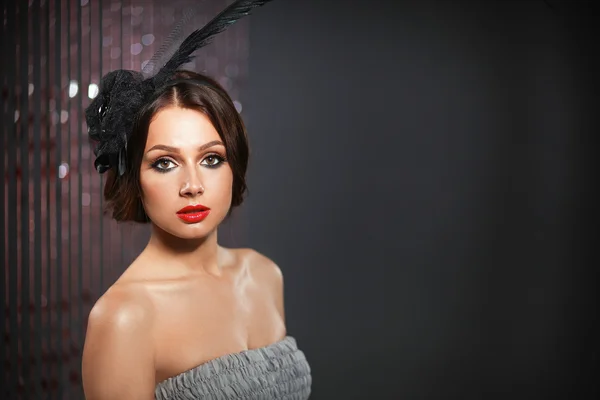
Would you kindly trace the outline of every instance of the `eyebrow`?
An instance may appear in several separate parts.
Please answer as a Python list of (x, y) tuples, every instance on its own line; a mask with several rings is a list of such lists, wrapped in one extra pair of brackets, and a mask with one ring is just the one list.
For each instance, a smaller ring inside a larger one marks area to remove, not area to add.
[[(157, 144), (148, 150), (146, 153), (148, 153), (154, 150), (163, 150), (176, 153), (180, 153), (180, 150), (178, 148), (170, 146), (159, 144)], [(224, 146), (224, 144), (219, 140), (215, 140), (202, 145), (198, 148), (199, 152), (211, 147), (218, 145), (220, 145)]]

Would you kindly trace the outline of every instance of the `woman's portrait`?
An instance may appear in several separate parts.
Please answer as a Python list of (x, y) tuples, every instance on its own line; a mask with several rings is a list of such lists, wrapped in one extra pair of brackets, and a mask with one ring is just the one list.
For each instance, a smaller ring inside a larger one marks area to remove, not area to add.
[[(115, 218), (152, 224), (151, 237), (145, 249), (93, 307), (89, 319), (83, 356), (83, 380), (86, 399), (151, 398), (156, 390), (156, 398), (195, 398), (239, 395), (253, 398), (257, 393), (274, 398), (307, 398), (310, 391), (310, 369), (303, 353), (297, 349), (294, 338), (286, 336), (283, 296), (283, 279), (281, 271), (271, 259), (251, 249), (229, 249), (218, 245), (218, 226), (243, 200), (249, 149), (245, 127), (231, 99), (217, 82), (197, 73), (180, 71), (142, 107), (127, 146), (127, 171), (121, 176), (116, 169), (110, 170), (105, 189), (105, 196)], [(256, 384), (257, 377), (263, 377), (269, 384)]]

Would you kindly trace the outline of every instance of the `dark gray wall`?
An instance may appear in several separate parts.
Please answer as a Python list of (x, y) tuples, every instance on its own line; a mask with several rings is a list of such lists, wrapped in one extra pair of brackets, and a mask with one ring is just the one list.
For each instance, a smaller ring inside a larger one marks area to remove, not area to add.
[(588, 2), (526, 1), (517, 2), (277, 0), (255, 13), (251, 22), (250, 79), (243, 105), (253, 151), (249, 175), (250, 195), (241, 211), (247, 243), (278, 262), (285, 275), (288, 332), (295, 336), (313, 365), (313, 399), (537, 398), (599, 392), (591, 371), (598, 361), (595, 299), (596, 275), (585, 261), (593, 237), (584, 231), (590, 221), (593, 149), (587, 142), (595, 124), (597, 49), (591, 38), (597, 9)]

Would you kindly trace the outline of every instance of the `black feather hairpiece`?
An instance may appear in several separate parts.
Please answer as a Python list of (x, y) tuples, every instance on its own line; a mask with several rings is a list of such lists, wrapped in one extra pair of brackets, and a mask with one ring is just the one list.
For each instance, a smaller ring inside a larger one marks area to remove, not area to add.
[(116, 168), (119, 175), (123, 175), (126, 170), (125, 156), (127, 150), (126, 146), (132, 130), (136, 114), (155, 92), (168, 82), (181, 65), (189, 62), (194, 58), (193, 53), (200, 48), (210, 43), (215, 36), (243, 17), (248, 15), (255, 9), (272, 0), (239, 0), (234, 2), (209, 22), (202, 28), (194, 31), (184, 40), (169, 60), (158, 71), (155, 75), (147, 78), (140, 72), (120, 69), (107, 73), (101, 80), (99, 93), (85, 110), (86, 121), (90, 138), (97, 143), (94, 149), (95, 158), (94, 166), (99, 173), (103, 173), (112, 168)]

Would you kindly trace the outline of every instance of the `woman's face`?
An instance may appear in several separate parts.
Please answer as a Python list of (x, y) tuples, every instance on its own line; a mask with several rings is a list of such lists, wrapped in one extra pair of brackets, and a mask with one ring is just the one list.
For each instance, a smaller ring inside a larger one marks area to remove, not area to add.
[[(224, 145), (208, 117), (199, 111), (171, 106), (161, 110), (154, 117), (150, 124), (140, 170), (140, 181), (142, 192), (142, 200), (147, 215), (156, 226), (177, 237), (188, 239), (202, 238), (214, 231), (227, 215), (231, 204), (233, 176), (230, 166), (226, 161), (226, 153)], [(194, 209), (183, 210), (192, 205)]]

